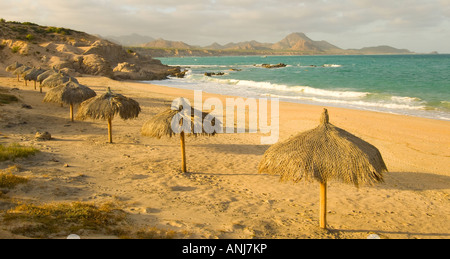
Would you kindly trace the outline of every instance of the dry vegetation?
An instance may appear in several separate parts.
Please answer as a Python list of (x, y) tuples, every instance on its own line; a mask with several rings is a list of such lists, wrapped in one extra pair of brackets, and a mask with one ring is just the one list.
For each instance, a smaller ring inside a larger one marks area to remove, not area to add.
[[(21, 165), (15, 164), (4, 169), (0, 170), (0, 204), (8, 204), (11, 209), (2, 209), (0, 206), (0, 221), (10, 232), (14, 234), (32, 238), (58, 238), (67, 236), (74, 233), (84, 236), (93, 235), (107, 235), (125, 239), (129, 238), (150, 239), (168, 239), (184, 237), (189, 234), (182, 232), (178, 232), (171, 230), (152, 227), (140, 229), (136, 231), (132, 229), (132, 224), (127, 219), (127, 213), (121, 209), (117, 203), (110, 202), (97, 205), (97, 204), (86, 202), (69, 202), (34, 204), (29, 202), (21, 201), (14, 197), (10, 197), (7, 193), (11, 190), (22, 184), (31, 184), (29, 178), (17, 175), (22, 169)], [(13, 160), (19, 157), (27, 157), (40, 151), (32, 147), (22, 146), (16, 143), (8, 145), (0, 145), (0, 161)]]
[(38, 205), (26, 203), (22, 203), (4, 212), (3, 218), (3, 222), (10, 230), (14, 234), (21, 235), (33, 238), (58, 238), (67, 236), (74, 233), (83, 236), (107, 235), (117, 237), (123, 239), (169, 239), (186, 237), (188, 233), (153, 227), (143, 228), (137, 231), (133, 230), (131, 225), (127, 218), (127, 213), (120, 209), (118, 205), (114, 203), (105, 203), (98, 205), (86, 202), (66, 202), (64, 203), (50, 203)]
[(0, 144), (0, 161), (13, 160), (13, 161), (17, 158), (25, 158), (35, 154), (40, 151), (33, 147), (31, 147), (23, 146), (17, 143), (11, 143), (13, 144), (6, 145)]

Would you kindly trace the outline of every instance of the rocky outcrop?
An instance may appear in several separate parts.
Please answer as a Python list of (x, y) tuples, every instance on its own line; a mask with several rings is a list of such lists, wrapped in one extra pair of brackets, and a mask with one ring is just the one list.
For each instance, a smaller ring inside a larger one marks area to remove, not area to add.
[(6, 75), (4, 68), (16, 61), (20, 63), (35, 67), (62, 69), (72, 76), (78, 76), (83, 74), (100, 76), (104, 76), (116, 79), (137, 80), (147, 80), (164, 79), (173, 74), (173, 67), (167, 66), (149, 56), (143, 56), (136, 53), (119, 45), (97, 37), (92, 35), (67, 29), (41, 26), (35, 24), (23, 23), (25, 24), (16, 23), (2, 22), (0, 25), (0, 54), (1, 58), (0, 63), (0, 75)]
[(95, 54), (91, 54), (87, 55), (83, 55), (82, 57), (82, 61), (79, 72), (84, 73), (82, 74), (97, 75), (111, 77), (113, 76), (113, 70), (110, 63), (102, 56)]
[(265, 68), (271, 69), (272, 68), (279, 68), (286, 67), (287, 65), (283, 63), (278, 63), (280, 64), (266, 64), (256, 65), (256, 64), (253, 66), (259, 66)]
[(214, 76), (222, 76), (226, 74), (222, 72), (216, 72), (218, 73), (212, 72), (205, 72), (204, 75), (209, 77)]
[(124, 63), (119, 63), (113, 70), (113, 72), (117, 72), (134, 73), (139, 72), (141, 68), (137, 65), (135, 64), (131, 64), (127, 62), (122, 62)]
[(97, 40), (82, 54), (85, 55), (90, 55), (92, 54), (107, 58), (109, 62), (114, 63), (118, 63), (128, 59), (132, 56), (124, 50), (122, 46), (103, 40)]

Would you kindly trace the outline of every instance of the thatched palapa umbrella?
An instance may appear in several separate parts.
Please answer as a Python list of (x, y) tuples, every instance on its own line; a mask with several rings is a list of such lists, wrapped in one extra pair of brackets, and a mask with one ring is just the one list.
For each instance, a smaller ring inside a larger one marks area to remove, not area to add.
[[(181, 114), (181, 107), (172, 107), (156, 115), (151, 119), (144, 124), (141, 129), (141, 135), (148, 136), (158, 138), (165, 136), (171, 137), (177, 134), (173, 131), (172, 124), (179, 124), (183, 121), (189, 121), (190, 123), (186, 128), (181, 125), (180, 134), (180, 143), (181, 147), (182, 167), (181, 165), (182, 172), (187, 172), (186, 165), (185, 140), (185, 134), (191, 134), (195, 136), (202, 135), (213, 136), (215, 132), (208, 133), (204, 128), (202, 122), (204, 118), (208, 115), (208, 113), (197, 111), (192, 107), (190, 114)], [(199, 125), (201, 126), (201, 132), (193, 130)], [(214, 125), (221, 122), (214, 118), (212, 121)], [(201, 114), (202, 118), (198, 118), (195, 114)], [(178, 113), (179, 117), (175, 117)]]
[(108, 121), (108, 130), (109, 142), (112, 143), (112, 119), (118, 114), (121, 118), (125, 120), (135, 118), (137, 117), (141, 110), (139, 103), (132, 99), (124, 96), (120, 94), (113, 93), (109, 87), (106, 93), (99, 96), (94, 97), (85, 101), (81, 103), (77, 113), (77, 118), (84, 120), (88, 118), (97, 119), (102, 119)]
[(61, 85), (51, 89), (47, 92), (43, 100), (45, 102), (50, 102), (64, 104), (68, 104), (70, 107), (70, 118), (72, 122), (74, 121), (73, 110), (73, 105), (82, 103), (84, 101), (96, 96), (96, 92), (86, 86), (74, 82), (70, 79), (69, 81)]
[[(14, 62), (14, 63), (8, 66), (7, 66), (5, 70), (8, 72), (10, 72), (14, 74), (14, 71), (20, 67), (24, 65), (23, 64), (16, 62)], [(17, 79), (19, 82), (19, 76), (17, 73)]]
[(281, 174), (280, 181), (290, 181), (298, 182), (303, 179), (308, 180), (317, 180), (320, 184), (320, 228), (326, 228), (326, 194), (327, 182), (333, 179), (357, 186), (365, 184), (372, 184), (383, 181), (383, 173), (387, 171), (386, 166), (378, 149), (372, 145), (342, 129), (330, 124), (327, 110), (325, 108), (321, 118), (321, 124), (316, 128), (294, 136), (285, 141), (274, 144), (267, 150), (259, 164), (258, 173)]
[[(25, 65), (24, 65), (22, 66), (21, 66), (14, 70), (13, 74), (17, 76), (18, 80), (19, 83), (20, 81), (19, 77), (21, 76), (28, 71), (32, 69), (32, 68)], [(26, 82), (25, 80), (25, 84), (26, 86)]]
[(53, 69), (48, 70), (37, 76), (37, 80), (40, 84), (40, 91), (42, 94), (42, 82), (50, 76), (59, 72), (57, 70), (53, 68)]
[(46, 70), (39, 68), (33, 68), (24, 76), (24, 80), (27, 81), (34, 81), (34, 88), (36, 91), (36, 83), (38, 79), (37, 78), (40, 74), (44, 73)]
[(42, 86), (53, 88), (65, 83), (71, 80), (74, 82), (79, 83), (78, 80), (63, 73), (63, 72), (59, 72), (49, 76), (44, 80), (42, 82)]

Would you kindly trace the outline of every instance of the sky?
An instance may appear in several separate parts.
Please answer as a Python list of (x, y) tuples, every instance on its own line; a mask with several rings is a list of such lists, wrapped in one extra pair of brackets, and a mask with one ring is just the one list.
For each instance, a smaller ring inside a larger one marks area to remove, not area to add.
[(63, 27), (86, 32), (92, 34), (120, 36), (135, 33), (156, 38), (185, 42), (191, 45), (207, 46), (215, 42), (223, 45), (228, 43), (255, 40), (266, 43), (276, 43), (292, 32), (302, 32), (314, 40), (325, 40), (337, 46), (345, 49), (384, 45), (400, 48), (405, 48), (418, 53), (427, 53), (435, 50), (441, 53), (450, 53), (450, 0), (68, 0), (0, 0), (0, 17), (8, 21), (33, 22), (41, 25)]

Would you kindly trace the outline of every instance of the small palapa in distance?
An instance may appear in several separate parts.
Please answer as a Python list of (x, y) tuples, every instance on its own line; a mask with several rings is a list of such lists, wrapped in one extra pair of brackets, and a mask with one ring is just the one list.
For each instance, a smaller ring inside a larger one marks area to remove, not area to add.
[(69, 105), (70, 109), (70, 118), (72, 122), (74, 121), (73, 110), (73, 105), (82, 103), (84, 101), (96, 96), (95, 91), (86, 86), (80, 84), (72, 81), (71, 78), (69, 81), (61, 85), (51, 89), (47, 92), (43, 100), (45, 102), (50, 102)]
[(94, 97), (87, 100), (81, 103), (77, 113), (76, 118), (83, 120), (88, 119), (86, 118), (108, 120), (108, 130), (109, 142), (112, 143), (112, 120), (117, 114), (122, 119), (126, 120), (136, 118), (139, 114), (141, 110), (140, 106), (138, 102), (132, 99), (116, 93), (112, 92), (108, 86), (107, 92), (99, 96)]
[[(172, 124), (174, 117), (182, 111), (182, 107), (173, 107), (172, 107), (156, 115), (151, 119), (144, 124), (141, 129), (141, 134), (144, 136), (148, 136), (152, 137), (159, 138), (166, 136), (171, 137), (177, 134), (172, 130)], [(215, 135), (215, 131), (211, 133), (207, 133), (204, 128), (202, 123), (204, 118), (210, 113), (202, 112), (198, 111), (191, 107), (190, 117), (189, 118), (184, 114), (180, 115), (185, 118), (179, 121), (189, 121), (189, 131), (181, 130), (180, 135), (181, 155), (182, 159), (182, 163), (181, 168), (182, 172), (187, 172), (186, 164), (185, 141), (185, 134), (191, 134), (195, 136), (202, 135), (210, 136)], [(218, 118), (213, 118), (211, 122), (214, 125), (221, 122), (216, 119)], [(201, 132), (195, 132), (196, 125), (201, 125)], [(199, 118), (196, 114), (201, 114), (201, 118)]]

